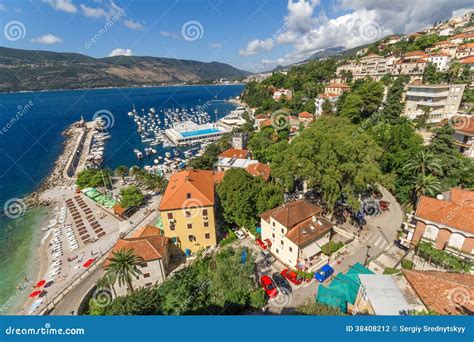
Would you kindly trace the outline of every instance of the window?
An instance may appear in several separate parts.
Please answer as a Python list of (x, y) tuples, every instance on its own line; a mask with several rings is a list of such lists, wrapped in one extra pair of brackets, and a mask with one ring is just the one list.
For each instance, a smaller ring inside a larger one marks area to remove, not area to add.
[(192, 223), (188, 223), (187, 225), (187, 229), (192, 229)]
[(189, 211), (185, 211), (185, 214), (186, 218), (190, 218), (191, 216), (191, 212)]
[(210, 233), (205, 233), (205, 239), (210, 239)]
[(146, 282), (145, 287), (148, 287), (152, 285), (152, 283), (147, 283)]
[(174, 224), (170, 224), (170, 230), (173, 231), (175, 230), (175, 225)]
[(272, 232), (272, 237), (275, 238), (275, 234), (273, 233)]
[(282, 240), (280, 240), (282, 247), (284, 245), (284, 241)]
[(289, 251), (292, 252), (292, 247), (289, 247)]
[(272, 226), (275, 227), (275, 222), (272, 222)]
[(194, 235), (188, 235), (188, 241), (192, 242), (196, 240), (195, 239)]
[(283, 235), (284, 233), (284, 229), (282, 227), (281, 232)]
[(147, 267), (147, 262), (143, 262), (142, 264), (141, 262), (139, 266), (143, 268), (146, 267)]
[(279, 249), (276, 249), (276, 253), (279, 254)]
[(187, 193), (186, 196), (187, 199), (190, 199), (191, 197), (191, 193)]
[(169, 220), (173, 219), (173, 213), (167, 213), (167, 217)]
[(203, 212), (203, 216), (208, 216), (208, 209), (203, 209), (202, 214)]
[(144, 278), (146, 278), (150, 277), (150, 273), (147, 273), (143, 274)]
[(176, 237), (172, 237), (170, 238), (172, 243), (176, 244), (178, 242), (178, 238)]
[(208, 221), (204, 222), (203, 226), (204, 224), (204, 227), (208, 228), (206, 227), (209, 227), (209, 223), (207, 222)]

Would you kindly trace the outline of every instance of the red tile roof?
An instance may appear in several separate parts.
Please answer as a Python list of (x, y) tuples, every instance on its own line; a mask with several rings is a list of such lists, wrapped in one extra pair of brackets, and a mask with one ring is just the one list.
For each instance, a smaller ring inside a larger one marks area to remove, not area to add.
[(314, 115), (306, 111), (299, 113), (298, 116), (300, 118), (313, 118), (314, 116)]
[(290, 229), (299, 223), (321, 212), (321, 208), (307, 201), (301, 199), (301, 200), (292, 201), (276, 208), (266, 211), (259, 216), (268, 222), (271, 216), (272, 217), (281, 224), (289, 229)]
[(428, 57), (427, 53), (426, 53), (423, 51), (411, 51), (413, 52), (408, 52), (403, 55), (403, 57), (414, 57), (418, 56), (422, 58)]
[(261, 177), (266, 181), (268, 181), (270, 177), (271, 171), (270, 167), (269, 165), (258, 162), (258, 163), (251, 164), (246, 167), (246, 171), (250, 174), (257, 177)]
[(421, 196), (415, 213), (415, 217), (422, 220), (427, 220), (442, 225), (458, 229), (470, 233), (474, 233), (474, 191), (465, 190), (463, 189), (453, 188), (450, 192), (448, 198), (441, 200), (425, 196)]
[(264, 120), (268, 118), (268, 115), (264, 114), (260, 114), (256, 116), (255, 119), (260, 120)]
[(148, 224), (145, 226), (133, 233), (131, 237), (134, 238), (144, 237), (151, 236), (161, 235), (161, 230), (158, 228), (154, 226)]
[(159, 211), (177, 209), (181, 208), (201, 206), (213, 206), (215, 202), (214, 195), (214, 175), (212, 170), (200, 170), (188, 169), (173, 174), (171, 177), (165, 192), (159, 206)]
[(466, 44), (460, 45), (458, 46), (458, 50), (470, 49), (474, 49), (474, 43), (468, 43)]
[(334, 93), (323, 93), (325, 94), (321, 94), (317, 97), (325, 99), (328, 98), (332, 98), (340, 96)]
[(449, 40), (460, 39), (470, 39), (474, 38), (474, 34), (469, 34), (463, 33), (461, 34), (460, 34), (450, 37)]
[(433, 271), (426, 271), (404, 270), (403, 272), (406, 278), (426, 307), (437, 312), (438, 314), (447, 315), (445, 314), (453, 315), (465, 313), (465, 309), (474, 312), (474, 275)]
[(287, 232), (286, 237), (288, 238), (298, 246), (302, 247), (322, 236), (329, 232), (332, 228), (333, 224), (329, 221), (320, 217), (318, 217), (314, 220), (312, 216), (292, 228)]
[(470, 64), (474, 63), (474, 56), (470, 56), (466, 58), (465, 58), (460, 61), (463, 64)]
[(218, 171), (214, 172), (214, 180), (215, 184), (220, 184), (222, 182), (225, 175), (226, 171)]
[(221, 158), (230, 158), (247, 159), (250, 155), (250, 151), (246, 150), (237, 149), (233, 148), (229, 148), (229, 149), (223, 152), (218, 156)]

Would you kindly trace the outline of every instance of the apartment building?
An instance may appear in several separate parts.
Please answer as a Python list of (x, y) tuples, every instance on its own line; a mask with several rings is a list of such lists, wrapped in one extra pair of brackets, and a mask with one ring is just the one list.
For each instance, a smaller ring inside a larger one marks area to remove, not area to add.
[(428, 57), (427, 58), (428, 61), (436, 66), (437, 70), (443, 72), (448, 70), (450, 62), (451, 62), (451, 57), (449, 54), (440, 52), (438, 53), (430, 53)]
[(439, 122), (445, 119), (448, 119), (457, 113), (460, 105), (465, 86), (464, 84), (437, 84), (433, 85), (427, 84), (409, 84), (407, 87), (406, 98), (405, 115), (414, 120), (418, 116), (424, 114), (423, 108), (427, 107), (431, 109), (428, 122)]
[(460, 116), (455, 118), (460, 122), (454, 124), (455, 131), (454, 135), (455, 143), (459, 148), (460, 152), (467, 157), (474, 158), (474, 119), (470, 116)]
[(468, 44), (459, 45), (456, 52), (456, 55), (455, 55), (457, 59), (460, 59), (472, 56), (474, 56), (474, 43), (466, 43)]
[[(153, 226), (147, 225), (136, 232), (129, 238), (119, 239), (109, 254), (108, 258), (103, 265), (106, 270), (109, 265), (116, 252), (123, 251), (128, 251), (132, 250), (137, 257), (141, 258), (141, 262), (137, 267), (141, 273), (136, 277), (132, 277), (132, 286), (134, 290), (142, 288), (150, 287), (163, 282), (168, 274), (168, 266), (171, 246), (170, 239), (162, 235), (160, 229)], [(126, 284), (120, 284), (118, 280), (113, 285), (114, 295), (119, 296), (125, 296), (128, 290)]]
[(163, 224), (164, 235), (170, 239), (179, 249), (187, 255), (190, 255), (202, 249), (207, 249), (216, 245), (217, 241), (216, 235), (215, 216), (215, 204), (214, 175), (213, 171), (207, 170), (203, 170), (188, 169), (173, 174), (170, 179), (168, 185), (160, 203), (159, 209)]
[(282, 262), (290, 267), (306, 270), (311, 270), (318, 266), (319, 258), (321, 254), (321, 247), (330, 241), (333, 224), (321, 216), (321, 208), (305, 200), (298, 200), (290, 202), (261, 214), (261, 232), (262, 240), (266, 242), (271, 252)]
[(335, 94), (339, 96), (343, 93), (350, 90), (350, 86), (346, 85), (348, 84), (340, 83), (332, 83), (325, 86), (325, 91), (324, 91), (327, 95), (327, 93), (331, 94)]
[(469, 190), (454, 188), (447, 193), (440, 195), (436, 198), (425, 196), (420, 197), (414, 217), (416, 221), (415, 229), (412, 240), (412, 244), (416, 244), (421, 241), (429, 242), (437, 249), (446, 251), (455, 254), (455, 255), (474, 259), (474, 219), (474, 192)]
[(252, 164), (258, 163), (258, 161), (252, 159), (251, 152), (247, 150), (233, 148), (229, 148), (229, 149), (221, 153), (218, 157), (218, 161), (216, 167), (218, 171), (226, 171), (232, 168), (241, 168), (245, 169), (248, 166)]

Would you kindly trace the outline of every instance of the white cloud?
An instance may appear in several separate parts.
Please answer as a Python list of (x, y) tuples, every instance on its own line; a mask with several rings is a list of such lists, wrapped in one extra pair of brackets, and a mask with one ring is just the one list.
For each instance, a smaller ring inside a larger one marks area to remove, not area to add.
[(141, 31), (144, 30), (144, 27), (142, 23), (134, 21), (131, 19), (124, 21), (124, 25), (128, 28), (133, 30), (137, 30)]
[(209, 47), (213, 48), (214, 49), (221, 49), (223, 46), (223, 44), (219, 43), (209, 43)]
[(132, 56), (133, 54), (131, 49), (115, 48), (117, 49), (112, 50), (110, 54), (108, 55), (109, 57), (118, 56)]
[(250, 56), (254, 55), (263, 51), (270, 51), (274, 48), (275, 44), (273, 40), (274, 39), (269, 38), (264, 40), (256, 39), (249, 42), (245, 48), (239, 50), (239, 54), (242, 56)]
[(49, 45), (56, 44), (62, 42), (62, 39), (58, 37), (51, 34), (45, 34), (41, 36), (32, 39), (30, 40), (34, 43), (45, 44)]
[(174, 32), (166, 31), (160, 31), (160, 35), (166, 37), (177, 39), (181, 39), (183, 37), (178, 34)]
[(49, 4), (53, 9), (66, 12), (69, 13), (76, 13), (77, 9), (76, 5), (73, 4), (71, 0), (43, 0), (43, 2)]
[(423, 0), (403, 0), (391, 1), (369, 0), (334, 0), (330, 13), (344, 13), (329, 19), (324, 10), (319, 8), (319, 1), (303, 0), (288, 0), (287, 13), (280, 28), (270, 37), (260, 37), (249, 42), (239, 53), (243, 56), (251, 56), (258, 53), (271, 51), (280, 45), (289, 45), (293, 51), (279, 58), (269, 59), (264, 59), (261, 64), (268, 65), (289, 64), (306, 59), (312, 54), (320, 50), (338, 46), (343, 46), (347, 48), (368, 44), (392, 33), (405, 33), (414, 32), (430, 25), (437, 21), (444, 20), (452, 16), (463, 14), (469, 6), (472, 6), (472, 0), (458, 0), (454, 1), (436, 0), (429, 1)]
[(7, 11), (7, 7), (4, 5), (0, 3), (0, 12), (2, 12)]
[(108, 15), (107, 11), (102, 8), (98, 7), (97, 8), (91, 7), (89, 7), (83, 4), (80, 5), (80, 6), (84, 15), (88, 17), (95, 18), (105, 17)]

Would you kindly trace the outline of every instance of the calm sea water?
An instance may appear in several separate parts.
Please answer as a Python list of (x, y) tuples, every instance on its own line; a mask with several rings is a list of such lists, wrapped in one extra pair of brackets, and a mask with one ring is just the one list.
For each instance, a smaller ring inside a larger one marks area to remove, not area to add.
[[(133, 152), (134, 147), (141, 150), (146, 146), (142, 143), (133, 121), (127, 114), (134, 104), (139, 113), (143, 107), (146, 112), (151, 106), (157, 109), (206, 107), (213, 120), (224, 116), (236, 106), (223, 100), (239, 95), (244, 88), (240, 84), (231, 86), (197, 86), (146, 88), (127, 88), (4, 94), (0, 94), (0, 271), (2, 275), (0, 282), (0, 306), (17, 291), (18, 281), (23, 277), (28, 264), (27, 255), (34, 254), (34, 230), (45, 216), (45, 211), (27, 210), (27, 214), (16, 219), (10, 219), (4, 215), (4, 203), (13, 198), (21, 198), (36, 189), (44, 178), (49, 174), (58, 156), (61, 152), (64, 138), (61, 134), (70, 124), (78, 120), (83, 116), (85, 120), (91, 120), (95, 112), (106, 110), (112, 113), (113, 125), (108, 129), (113, 138), (107, 141), (104, 166), (114, 168), (120, 165), (151, 165), (153, 158), (138, 161)], [(166, 152), (157, 146), (160, 153)]]

